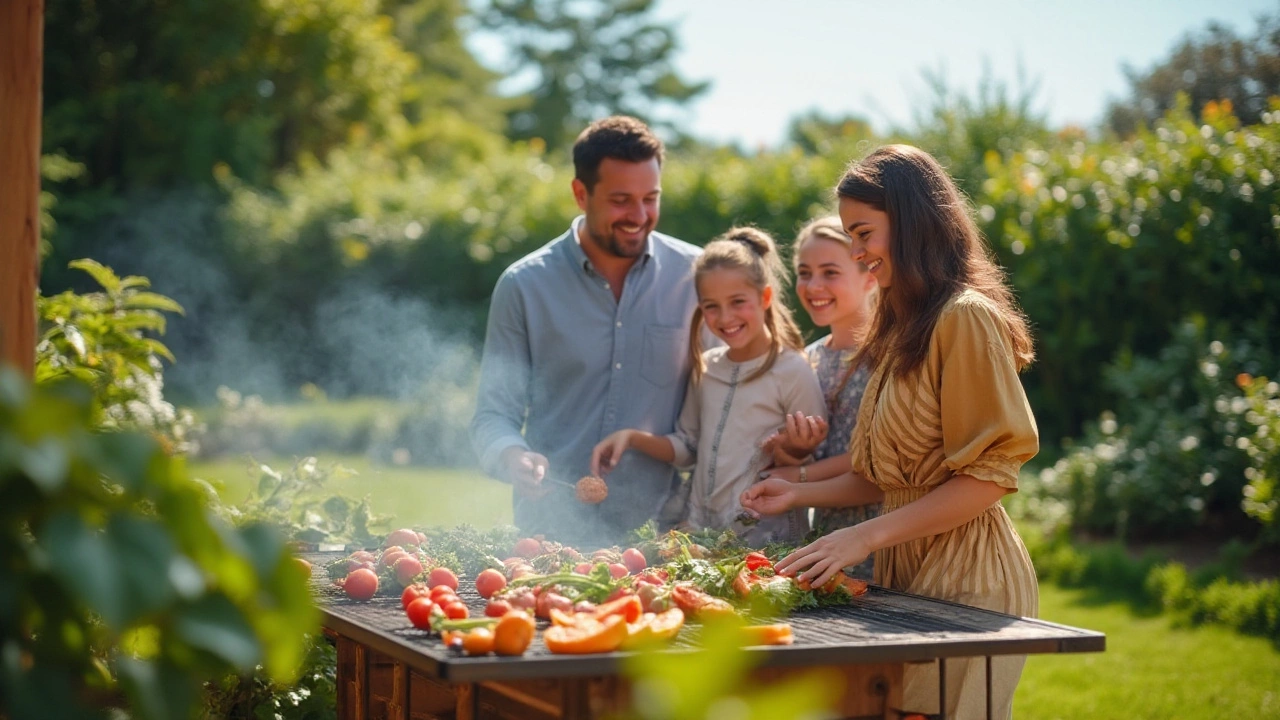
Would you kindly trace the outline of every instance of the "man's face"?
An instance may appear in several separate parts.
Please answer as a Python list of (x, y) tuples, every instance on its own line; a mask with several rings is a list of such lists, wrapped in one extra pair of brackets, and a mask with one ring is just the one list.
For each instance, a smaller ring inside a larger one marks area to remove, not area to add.
[(647, 236), (655, 229), (659, 217), (660, 201), (660, 167), (656, 158), (637, 163), (607, 158), (600, 163), (598, 182), (590, 192), (578, 178), (573, 181), (573, 190), (578, 206), (585, 214), (586, 239), (609, 254), (619, 258), (637, 258), (645, 250)]

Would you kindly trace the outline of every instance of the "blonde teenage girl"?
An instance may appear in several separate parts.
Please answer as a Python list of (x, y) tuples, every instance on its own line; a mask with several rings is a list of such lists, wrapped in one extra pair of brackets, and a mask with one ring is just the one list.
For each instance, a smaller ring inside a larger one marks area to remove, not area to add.
[[(756, 228), (735, 228), (708, 244), (693, 266), (698, 302), (692, 321), (690, 351), (693, 369), (675, 433), (659, 436), (635, 429), (620, 430), (608, 436), (593, 449), (592, 470), (598, 474), (613, 468), (626, 450), (635, 450), (683, 469), (693, 468), (687, 521), (696, 528), (734, 529), (751, 544), (799, 540), (808, 530), (807, 516), (801, 508), (756, 522), (745, 517), (738, 498), (772, 460), (762, 449), (762, 441), (781, 428), (789, 412), (825, 418), (826, 410), (820, 386), (804, 354), (801, 335), (779, 293), (785, 273), (772, 238)], [(704, 324), (725, 345), (702, 352), (699, 331)]]
[[(883, 147), (849, 168), (837, 186), (842, 224), (853, 240), (854, 258), (867, 264), (882, 292), (871, 334), (861, 352), (872, 369), (851, 442), (851, 472), (823, 482), (795, 483), (771, 477), (743, 493), (743, 506), (763, 514), (787, 512), (793, 507), (856, 504), (883, 499), (883, 512), (878, 518), (830, 533), (778, 562), (779, 572), (799, 574), (817, 585), (875, 552), (875, 583), (891, 588), (1020, 616), (1035, 616), (1038, 602), (1037, 580), (1028, 555), (999, 499), (1016, 490), (1020, 466), (1038, 451), (1037, 428), (1017, 373), (1034, 357), (1027, 324), (970, 215), (970, 207), (949, 176), (930, 155), (912, 146)], [(987, 680), (982, 660), (946, 660), (947, 718), (984, 718)], [(994, 717), (1008, 718), (1025, 658), (1009, 656), (994, 659), (991, 682)], [(907, 667), (903, 709), (926, 714), (937, 713), (937, 667)]]

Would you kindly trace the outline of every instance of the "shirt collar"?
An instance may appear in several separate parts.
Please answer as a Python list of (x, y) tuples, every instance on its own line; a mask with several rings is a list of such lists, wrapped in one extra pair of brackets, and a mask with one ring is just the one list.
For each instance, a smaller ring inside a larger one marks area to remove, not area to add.
[[(574, 261), (575, 265), (587, 271), (595, 272), (585, 252), (582, 248), (579, 232), (580, 225), (585, 221), (585, 215), (579, 215), (571, 222), (570, 233), (569, 251)], [(645, 264), (653, 257), (654, 243), (653, 232), (646, 238), (645, 249), (642, 255)]]

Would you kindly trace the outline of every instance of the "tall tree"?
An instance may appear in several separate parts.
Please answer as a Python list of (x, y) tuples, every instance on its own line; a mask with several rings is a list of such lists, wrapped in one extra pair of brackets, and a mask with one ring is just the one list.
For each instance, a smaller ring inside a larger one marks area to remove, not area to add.
[[(451, 140), (432, 143), (432, 123), (500, 127), (501, 109), (483, 105), (490, 81), (458, 39), (456, 25), (464, 11), (457, 0), (225, 0), (216, 3), (181, 0), (48, 0), (45, 90), (45, 148), (87, 165), (80, 182), (95, 187), (163, 186), (178, 181), (209, 182), (212, 169), (222, 162), (240, 177), (261, 183), (305, 154), (321, 157), (355, 135), (427, 154), (452, 152), (456, 146)], [(389, 12), (408, 9), (430, 24), (434, 35), (407, 49)], [(453, 113), (433, 114), (432, 103), (446, 105)]]
[(571, 141), (586, 123), (605, 115), (617, 113), (632, 115), (665, 126), (658, 108), (682, 106), (708, 89), (707, 82), (690, 82), (680, 77), (671, 61), (678, 46), (675, 29), (652, 16), (656, 0), (488, 0), (478, 11), (483, 27), (502, 35), (511, 55), (505, 73), (512, 79), (531, 79), (533, 85), (521, 98), (521, 105), (510, 112), (508, 134), (516, 139), (541, 138), (551, 147), (561, 146)]
[(1124, 68), (1132, 91), (1129, 98), (1111, 104), (1108, 111), (1108, 126), (1122, 137), (1131, 135), (1139, 125), (1149, 126), (1176, 106), (1178, 93), (1186, 93), (1196, 115), (1210, 101), (1229, 100), (1237, 117), (1245, 124), (1256, 124), (1267, 109), (1269, 98), (1280, 94), (1280, 14), (1259, 16), (1253, 37), (1239, 37), (1229, 28), (1212, 22), (1202, 34), (1188, 36), (1175, 48), (1169, 57), (1146, 72)]

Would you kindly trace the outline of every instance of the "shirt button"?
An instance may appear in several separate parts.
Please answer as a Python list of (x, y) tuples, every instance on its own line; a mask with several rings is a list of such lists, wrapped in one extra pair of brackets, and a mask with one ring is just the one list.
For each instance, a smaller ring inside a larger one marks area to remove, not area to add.
[(605, 289), (609, 289), (610, 288), (610, 284), (606, 282), (606, 283), (603, 284), (603, 288)]
[(622, 322), (621, 321), (617, 321), (616, 323), (616, 327), (619, 328), (623, 327), (622, 326)]
[(615, 363), (615, 369), (620, 370), (622, 367), (622, 363), (618, 362), (619, 363)]

